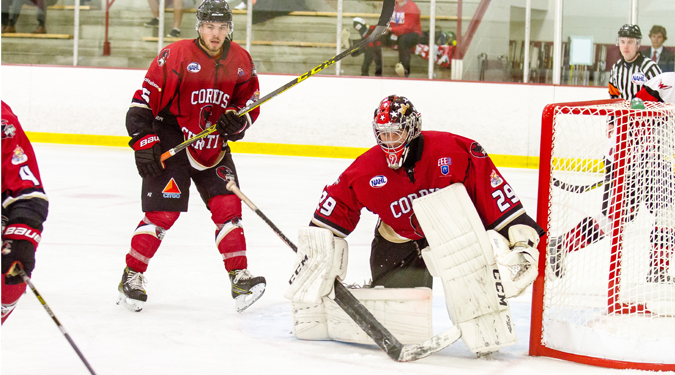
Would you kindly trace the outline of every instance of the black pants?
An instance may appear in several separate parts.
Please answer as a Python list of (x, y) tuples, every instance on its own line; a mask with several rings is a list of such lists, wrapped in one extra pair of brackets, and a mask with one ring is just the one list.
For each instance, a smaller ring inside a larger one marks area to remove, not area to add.
[[(190, 165), (187, 155), (188, 150), (184, 150), (173, 157), (166, 160), (165, 164), (166, 168), (159, 176), (143, 178), (141, 199), (143, 212), (156, 211), (187, 212), (188, 208), (189, 195), (191, 183), (194, 182), (203, 201), (208, 206), (209, 200), (215, 196), (233, 194), (226, 187), (228, 178), (234, 179), (238, 187), (239, 183), (236, 169), (228, 146), (226, 146), (227, 153), (216, 166), (202, 171), (197, 170)], [(162, 153), (184, 141), (183, 135), (177, 124), (168, 124), (155, 121), (153, 128), (161, 139)]]
[(382, 76), (382, 49), (380, 45), (375, 47), (366, 47), (364, 53), (364, 59), (362, 65), (362, 69), (361, 76), (369, 76), (369, 68), (372, 62), (375, 61), (375, 76)]
[(383, 238), (376, 229), (374, 238), (371, 247), (371, 252), (370, 263), (373, 286), (381, 285), (387, 288), (397, 288), (432, 287), (433, 277), (429, 272), (423, 259), (420, 252), (424, 247), (428, 246), (426, 239), (401, 243), (392, 243)]
[(398, 36), (397, 40), (398, 42), (398, 46), (399, 60), (402, 64), (405, 69), (405, 74), (406, 78), (409, 74), (410, 70), (411, 48), (415, 47), (419, 43), (420, 35), (416, 33), (409, 33)]

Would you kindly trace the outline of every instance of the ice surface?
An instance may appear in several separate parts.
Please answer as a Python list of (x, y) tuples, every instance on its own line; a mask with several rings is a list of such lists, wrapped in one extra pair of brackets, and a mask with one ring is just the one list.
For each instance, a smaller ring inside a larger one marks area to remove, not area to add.
[[(267, 277), (268, 286), (264, 296), (244, 313), (236, 313), (230, 294), (230, 284), (214, 242), (215, 226), (193, 186), (189, 208), (166, 235), (147, 272), (149, 298), (142, 312), (136, 314), (114, 303), (132, 233), (142, 217), (140, 206), (140, 185), (131, 150), (123, 148), (34, 144), (43, 180), (51, 204), (37, 256), (34, 284), (98, 374), (155, 374), (337, 374), (451, 374), (455, 375), (520, 374), (618, 373), (618, 372), (546, 358), (528, 357), (530, 293), (510, 301), (520, 342), (486, 359), (476, 359), (460, 341), (434, 355), (412, 363), (396, 363), (386, 356), (378, 347), (331, 342), (298, 341), (291, 333), (290, 302), (282, 298), (295, 256), (267, 225), (244, 205), (243, 222), (248, 243), (249, 269), (255, 274)], [(324, 185), (332, 183), (351, 160), (235, 154), (242, 190), (292, 241), (297, 238), (297, 228), (308, 224)], [(89, 373), (30, 290), (20, 301), (14, 313), (2, 327), (2, 374), (85, 374)], [(376, 217), (365, 210), (359, 228), (349, 237), (350, 261), (347, 281), (363, 283), (368, 277), (369, 248)], [(531, 215), (535, 216), (537, 170), (501, 169)], [(435, 283), (433, 309), (434, 331), (438, 334), (450, 326), (440, 283)], [(622, 374), (638, 373), (624, 370)]]

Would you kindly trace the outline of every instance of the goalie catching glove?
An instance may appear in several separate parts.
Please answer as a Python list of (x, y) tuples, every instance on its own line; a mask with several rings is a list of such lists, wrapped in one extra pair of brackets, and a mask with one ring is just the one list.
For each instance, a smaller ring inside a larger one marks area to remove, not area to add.
[(336, 278), (343, 280), (346, 276), (348, 256), (348, 246), (346, 240), (334, 236), (332, 232), (324, 228), (312, 227), (304, 227), (299, 230), (297, 258), (294, 267), (294, 271), (289, 280), (290, 287), (283, 296), (295, 302), (316, 303), (331, 293)]
[(508, 230), (509, 239), (508, 240), (496, 231), (488, 229), (487, 233), (494, 251), (498, 268), (501, 274), (506, 296), (508, 298), (516, 297), (522, 294), (528, 286), (532, 284), (538, 275), (538, 265), (539, 253), (536, 248), (539, 242), (539, 236), (536, 230), (528, 225), (517, 224), (510, 227)]

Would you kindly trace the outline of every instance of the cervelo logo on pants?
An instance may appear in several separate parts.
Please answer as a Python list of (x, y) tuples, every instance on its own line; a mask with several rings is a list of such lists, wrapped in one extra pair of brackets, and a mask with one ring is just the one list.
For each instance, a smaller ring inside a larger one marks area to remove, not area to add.
[(167, 184), (163, 190), (163, 197), (166, 198), (180, 198), (181, 192), (173, 178), (171, 178), (171, 179), (168, 184)]

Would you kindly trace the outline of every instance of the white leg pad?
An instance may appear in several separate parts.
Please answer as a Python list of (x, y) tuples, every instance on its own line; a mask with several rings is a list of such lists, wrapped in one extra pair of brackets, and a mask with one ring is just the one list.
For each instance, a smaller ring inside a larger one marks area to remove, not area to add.
[(347, 271), (348, 255), (348, 246), (346, 240), (334, 236), (332, 232), (324, 228), (312, 227), (304, 227), (299, 229), (297, 258), (292, 275), (289, 280), (290, 285), (284, 296), (294, 302), (317, 303), (331, 292), (336, 278), (344, 279)]
[[(428, 288), (366, 288), (349, 290), (402, 344), (418, 343), (433, 337), (431, 313), (432, 291)], [(293, 302), (294, 325), (293, 332), (298, 338), (308, 340), (331, 340), (363, 344), (375, 344), (372, 340), (331, 298), (324, 297), (321, 304), (306, 304)]]
[(446, 188), (413, 201), (413, 208), (430, 246), (422, 251), (423, 258), (432, 275), (440, 277), (442, 282), (448, 310), (451, 320), (462, 329), (462, 339), (470, 350), (477, 353), (493, 351), (501, 347), (514, 344), (517, 340), (509, 307), (489, 239), (471, 200), (463, 184), (454, 184)]
[(305, 340), (329, 340), (331, 339), (328, 333), (327, 317), (323, 299), (321, 302), (315, 303), (292, 302), (293, 328), (293, 333), (297, 338)]

